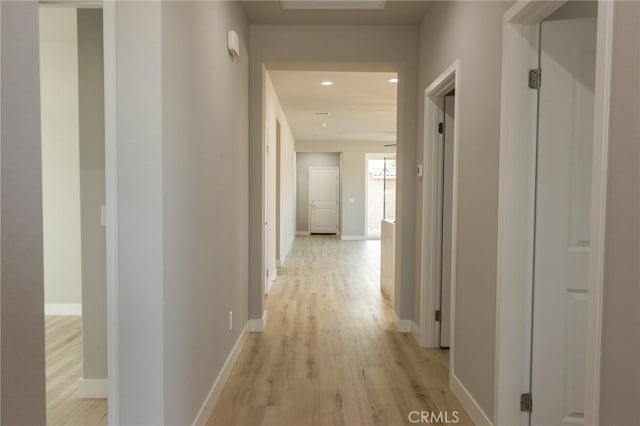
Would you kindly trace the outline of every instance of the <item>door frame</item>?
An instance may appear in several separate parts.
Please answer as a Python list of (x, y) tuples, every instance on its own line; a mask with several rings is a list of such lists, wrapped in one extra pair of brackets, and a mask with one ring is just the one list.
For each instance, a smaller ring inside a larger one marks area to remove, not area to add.
[[(365, 209), (364, 216), (364, 229), (363, 234), (365, 240), (381, 240), (381, 235), (368, 235), (368, 220), (369, 216), (368, 211), (369, 194), (368, 179), (368, 163), (370, 159), (377, 159), (396, 158), (396, 152), (383, 153), (385, 152), (366, 152), (365, 155), (365, 170), (364, 177), (365, 181), (364, 202)], [(387, 213), (383, 211), (383, 217)]]
[[(524, 0), (512, 6), (504, 15), (503, 28), (499, 190), (496, 307), (495, 373), (494, 384), (494, 424), (528, 425), (530, 414), (520, 412), (520, 394), (530, 391), (531, 338), (535, 194), (535, 162), (537, 107), (537, 91), (529, 89), (525, 81), (529, 69), (538, 67), (539, 23), (565, 4), (567, 1), (545, 2)], [(589, 305), (587, 323), (587, 359), (585, 409), (585, 425), (597, 424), (598, 420), (604, 249), (604, 233), (606, 198), (606, 180), (611, 63), (613, 2), (599, 1), (598, 8), (593, 159), (592, 176), (591, 223), (591, 247), (589, 273)]]
[(308, 201), (307, 199), (308, 207), (308, 221), (309, 233), (312, 234), (311, 213), (311, 178), (313, 170), (336, 170), (337, 174), (336, 199), (337, 202), (336, 207), (336, 236), (339, 232), (339, 221), (341, 200), (340, 199), (340, 167), (330, 166), (309, 166), (308, 187)]
[(450, 328), (449, 377), (450, 385), (457, 380), (454, 371), (455, 300), (456, 268), (458, 169), (459, 137), (461, 82), (460, 61), (459, 58), (428, 86), (424, 93), (424, 129), (423, 156), (424, 172), (422, 194), (422, 202), (421, 269), (420, 323), (414, 334), (420, 345), (424, 347), (440, 348), (439, 338), (440, 330), (439, 323), (435, 319), (435, 313), (440, 307), (440, 293), (442, 249), (441, 242), (442, 220), (443, 151), (438, 126), (444, 115), (444, 97), (455, 88), (456, 94), (456, 101), (454, 109), (453, 168), (452, 197), (451, 294), (450, 313)]
[(119, 269), (118, 186), (118, 147), (117, 124), (117, 61), (116, 48), (117, 44), (116, 19), (116, 3), (107, 1), (102, 4), (103, 14), (104, 84), (105, 122), (105, 208), (106, 230), (106, 288), (107, 342), (108, 398), (108, 422), (110, 426), (116, 426), (119, 420), (119, 365), (118, 361), (119, 347)]

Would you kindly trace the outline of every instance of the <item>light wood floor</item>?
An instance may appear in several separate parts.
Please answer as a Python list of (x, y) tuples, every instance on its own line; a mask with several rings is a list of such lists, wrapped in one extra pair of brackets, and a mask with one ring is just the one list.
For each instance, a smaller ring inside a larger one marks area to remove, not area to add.
[(107, 425), (107, 399), (78, 399), (77, 394), (78, 384), (81, 374), (81, 322), (80, 317), (70, 316), (47, 316), (45, 322), (46, 346), (46, 366), (47, 418), (47, 425), (84, 426), (98, 426)]
[(251, 334), (208, 422), (209, 426), (245, 426), (382, 425), (386, 426), (409, 425), (408, 415), (412, 411), (448, 411), (451, 420), (453, 411), (459, 411), (460, 424), (473, 424), (448, 388), (448, 353), (444, 350), (419, 348), (411, 336), (399, 333), (393, 327), (391, 305), (381, 295), (379, 288), (379, 241), (343, 241), (327, 237), (298, 238), (267, 299), (268, 321), (264, 334)]

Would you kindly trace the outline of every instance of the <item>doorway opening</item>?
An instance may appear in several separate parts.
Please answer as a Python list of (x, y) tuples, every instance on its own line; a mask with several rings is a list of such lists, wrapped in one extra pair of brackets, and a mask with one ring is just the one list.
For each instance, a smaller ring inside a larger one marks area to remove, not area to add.
[(395, 198), (389, 195), (394, 192), (395, 176), (388, 176), (391, 171), (395, 172), (395, 154), (397, 107), (397, 74), (390, 72), (364, 72), (288, 70), (275, 67), (264, 72), (265, 94), (263, 100), (264, 112), (263, 163), (263, 248), (262, 252), (264, 293), (277, 281), (278, 269), (285, 264), (296, 235), (327, 235), (347, 240), (367, 240), (366, 211), (367, 196), (366, 167), (366, 154), (372, 151), (387, 155), (387, 194), (386, 217), (395, 219)]
[(366, 216), (366, 237), (369, 239), (377, 239), (381, 238), (383, 220), (394, 223), (396, 218), (395, 212), (396, 196), (396, 161), (394, 153), (386, 153), (378, 154), (366, 153), (366, 208), (365, 212)]
[(456, 383), (453, 361), (454, 345), (456, 240), (457, 222), (457, 159), (459, 132), (459, 103), (457, 99), (460, 95), (460, 66), (457, 60), (441, 74), (425, 91), (425, 119), (423, 159), (424, 163), (423, 192), (422, 243), (423, 257), (421, 261), (422, 285), (420, 308), (420, 332), (415, 336), (421, 346), (435, 348), (449, 348), (449, 363), (450, 386), (456, 393)]
[(101, 8), (42, 4), (39, 9), (43, 203), (43, 247), (45, 304), (47, 424), (107, 424), (107, 342), (106, 287), (105, 148), (104, 108), (103, 17)]
[(450, 348), (451, 326), (451, 307), (452, 247), (453, 172), (454, 162), (453, 156), (455, 124), (455, 89), (445, 95), (443, 99), (443, 108), (441, 112), (442, 121), (438, 125), (442, 143), (442, 164), (441, 213), (440, 258), (440, 306), (436, 314), (439, 327), (439, 346), (446, 349)]
[(275, 237), (276, 239), (275, 243), (276, 255), (276, 267), (281, 266), (281, 210), (281, 131), (281, 126), (280, 121), (276, 119), (276, 130), (275, 134), (276, 138), (275, 143), (275, 188), (275, 211), (276, 233)]

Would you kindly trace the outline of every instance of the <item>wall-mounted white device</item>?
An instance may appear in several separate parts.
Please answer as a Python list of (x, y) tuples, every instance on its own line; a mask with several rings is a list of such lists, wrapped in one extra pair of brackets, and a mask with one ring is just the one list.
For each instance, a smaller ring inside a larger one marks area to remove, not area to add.
[(230, 54), (234, 57), (238, 57), (240, 54), (240, 44), (239, 37), (237, 32), (233, 30), (229, 30), (228, 33), (228, 50)]

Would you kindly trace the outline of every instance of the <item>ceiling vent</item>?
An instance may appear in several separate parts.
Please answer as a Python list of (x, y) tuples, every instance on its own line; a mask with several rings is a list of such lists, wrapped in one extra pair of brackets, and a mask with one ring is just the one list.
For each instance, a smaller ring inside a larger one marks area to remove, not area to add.
[(313, 115), (313, 122), (323, 122), (329, 118), (330, 114), (329, 112), (314, 112)]
[(386, 0), (281, 0), (281, 8), (284, 10), (381, 10), (385, 9), (386, 4)]

